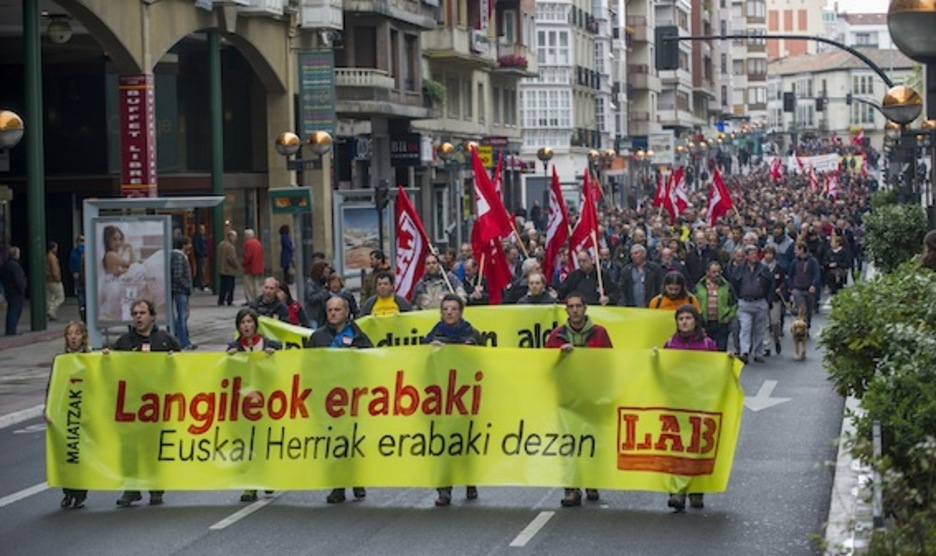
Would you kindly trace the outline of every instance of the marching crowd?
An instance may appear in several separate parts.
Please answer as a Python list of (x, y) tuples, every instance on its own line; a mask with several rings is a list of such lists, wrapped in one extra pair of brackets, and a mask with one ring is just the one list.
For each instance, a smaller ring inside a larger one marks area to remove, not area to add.
[[(424, 271), (408, 299), (396, 293), (394, 272), (382, 250), (370, 252), (370, 272), (363, 278), (359, 304), (321, 252), (314, 255), (305, 276), (303, 300), (292, 299), (289, 286), (294, 274), (287, 260), (282, 265), (283, 279), (250, 275), (250, 289), (257, 292), (235, 318), (236, 339), (227, 347), (230, 354), (246, 351), (273, 352), (283, 346), (257, 332), (258, 317), (265, 316), (314, 329), (305, 348), (369, 348), (374, 345), (354, 320), (364, 315), (386, 316), (416, 310), (438, 310), (441, 318), (423, 340), (433, 344), (481, 344), (478, 331), (463, 317), (466, 306), (489, 304), (493, 293), (506, 304), (564, 304), (569, 319), (550, 333), (546, 348), (613, 347), (605, 329), (587, 316), (587, 305), (612, 305), (674, 311), (676, 332), (664, 348), (731, 351), (744, 362), (763, 362), (765, 357), (781, 353), (782, 322), (788, 310), (803, 312), (808, 322), (821, 307), (822, 296), (834, 294), (862, 269), (862, 221), (875, 180), (857, 173), (847, 173), (835, 198), (813, 189), (804, 173), (770, 176), (765, 165), (725, 177), (735, 209), (714, 226), (707, 225), (705, 187), (689, 193), (690, 205), (675, 219), (646, 203), (639, 209), (601, 204), (598, 211), (597, 253), (561, 251), (550, 275), (544, 273), (546, 215), (537, 202), (529, 211), (515, 210), (516, 235), (503, 243), (512, 281), (502, 292), (490, 292), (469, 243), (424, 257)], [(137, 351), (177, 351), (191, 346), (184, 321), (176, 323), (185, 338), (177, 338), (156, 328), (153, 303), (139, 299), (132, 307), (133, 326), (110, 349)], [(181, 279), (191, 294), (192, 276), (185, 259), (193, 245), (187, 238), (177, 238), (172, 280)], [(65, 352), (88, 351), (87, 330), (81, 322), (70, 322), (65, 329)], [(240, 266), (232, 249), (237, 235), (232, 231), (218, 249), (219, 265)], [(689, 495), (690, 507), (703, 507), (702, 494), (681, 492), (671, 494), (667, 505), (681, 512)], [(65, 489), (62, 508), (83, 508), (87, 492)], [(233, 278), (223, 271), (218, 303), (231, 305)], [(570, 486), (561, 501), (563, 507), (581, 505), (582, 491)], [(140, 492), (126, 491), (116, 504), (127, 507), (143, 498)], [(437, 507), (451, 504), (452, 486), (438, 488)], [(346, 488), (336, 487), (326, 498), (328, 503), (344, 502)], [(150, 492), (150, 504), (162, 504), (162, 492)], [(241, 501), (257, 500), (257, 490), (243, 492)], [(364, 486), (351, 489), (355, 499), (367, 496)], [(587, 500), (599, 500), (598, 490), (586, 489)], [(466, 498), (478, 497), (477, 487), (467, 486)], [(177, 314), (186, 315), (187, 304), (175, 306)]]

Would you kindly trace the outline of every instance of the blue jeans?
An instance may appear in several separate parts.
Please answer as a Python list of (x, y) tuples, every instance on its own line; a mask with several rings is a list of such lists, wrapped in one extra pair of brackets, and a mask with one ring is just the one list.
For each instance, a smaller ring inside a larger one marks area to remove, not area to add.
[(188, 334), (187, 325), (189, 302), (189, 295), (183, 294), (173, 293), (174, 323), (174, 332), (180, 344), (184, 349), (191, 345)]
[(25, 297), (21, 294), (15, 294), (11, 295), (7, 294), (6, 298), (8, 303), (5, 325), (5, 335), (12, 335), (16, 334), (17, 325), (23, 309), (24, 299)]

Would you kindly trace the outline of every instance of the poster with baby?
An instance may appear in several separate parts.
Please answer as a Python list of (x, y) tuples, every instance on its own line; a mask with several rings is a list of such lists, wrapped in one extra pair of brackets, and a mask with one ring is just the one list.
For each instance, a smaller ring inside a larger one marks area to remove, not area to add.
[(126, 216), (122, 217), (99, 217), (92, 220), (94, 236), (87, 241), (92, 251), (86, 255), (86, 265), (94, 265), (96, 292), (91, 292), (90, 299), (97, 299), (98, 305), (96, 327), (100, 328), (115, 325), (132, 323), (130, 309), (133, 302), (139, 299), (151, 301), (156, 309), (157, 322), (165, 323), (169, 317), (166, 300), (171, 299), (170, 288), (171, 216)]

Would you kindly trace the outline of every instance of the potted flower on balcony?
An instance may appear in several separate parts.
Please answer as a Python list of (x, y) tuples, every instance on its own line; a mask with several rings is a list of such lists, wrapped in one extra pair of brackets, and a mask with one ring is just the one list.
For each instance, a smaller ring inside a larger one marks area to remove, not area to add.
[(524, 70), (528, 67), (528, 61), (526, 57), (522, 55), (510, 54), (509, 54), (498, 57), (498, 66), (502, 68), (514, 68)]
[(443, 84), (430, 78), (424, 78), (422, 81), (422, 88), (425, 100), (426, 99), (434, 105), (440, 105), (444, 102), (446, 94), (446, 89)]

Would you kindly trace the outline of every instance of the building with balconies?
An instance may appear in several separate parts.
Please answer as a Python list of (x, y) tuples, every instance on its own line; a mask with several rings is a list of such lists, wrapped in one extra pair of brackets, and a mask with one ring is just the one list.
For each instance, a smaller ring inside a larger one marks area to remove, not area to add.
[[(822, 35), (852, 47), (866, 47), (884, 49), (895, 49), (887, 24), (887, 13), (847, 13), (839, 10), (839, 3), (835, 2), (830, 10), (824, 10), (822, 14)], [(836, 48), (830, 45), (821, 44), (817, 47), (819, 52), (828, 51)]]
[[(731, 40), (732, 86), (732, 97), (731, 101), (733, 118), (755, 123), (765, 122), (767, 115), (767, 89), (766, 85), (767, 67), (767, 39), (752, 38)], [(736, 34), (763, 35), (767, 33), (767, 15), (766, 0), (731, 0), (732, 14), (731, 22), (732, 32)]]
[[(678, 46), (678, 57), (679, 67), (675, 70), (660, 71), (661, 89), (657, 105), (659, 122), (664, 129), (672, 129), (677, 135), (693, 128), (699, 123), (695, 118), (693, 113), (694, 97), (692, 56), (696, 46), (693, 41), (679, 41)], [(691, 23), (692, 6), (689, 0), (658, 0), (654, 5), (656, 26), (676, 26), (682, 36), (693, 34)]]
[(472, 204), (471, 173), (467, 166), (468, 154), (463, 147), (471, 141), (479, 143), (483, 163), (492, 168), (501, 153), (509, 161), (505, 165), (503, 189), (508, 206), (515, 204), (519, 189), (519, 169), (514, 169), (513, 157), (519, 154), (522, 141), (518, 104), (520, 80), (537, 75), (539, 65), (534, 46), (534, 0), (441, 0), (436, 12), (438, 26), (423, 33), (422, 74), (432, 80), (436, 91), (445, 92), (429, 100), (433, 111), (429, 116), (413, 123), (413, 127), (434, 148), (447, 141), (458, 147), (457, 155), (443, 164), (437, 157), (421, 178), (423, 206), (433, 208), (423, 212), (432, 240), (445, 245), (454, 245), (468, 238), (468, 222), (463, 209)]
[(625, 32), (631, 45), (627, 60), (626, 94), (628, 102), (628, 142), (632, 145), (646, 145), (648, 135), (662, 131), (657, 116), (657, 101), (662, 89), (660, 78), (655, 68), (654, 31), (656, 24), (655, 12), (651, 0), (626, 0)]
[[(695, 125), (701, 128), (710, 128), (719, 112), (719, 107), (717, 101), (715, 82), (714, 46), (717, 41), (709, 40), (705, 41), (694, 41), (690, 44), (692, 48), (691, 63), (693, 93), (692, 98), (692, 113), (695, 121)], [(691, 0), (690, 25), (692, 34), (698, 36), (714, 36), (715, 4), (710, 0)]]
[[(841, 49), (812, 55), (805, 55), (774, 60), (769, 63), (767, 86), (769, 90), (767, 132), (786, 149), (797, 138), (815, 136), (839, 136), (845, 143), (861, 129), (878, 149), (882, 145), (885, 120), (882, 114), (867, 103), (879, 104), (888, 88), (878, 75), (858, 58)], [(913, 62), (898, 51), (863, 48), (860, 51), (880, 67), (887, 67), (888, 75), (896, 82), (905, 82), (911, 75)], [(784, 112), (783, 93), (793, 93), (795, 100), (792, 112)], [(854, 100), (850, 105), (847, 101), (849, 93)]]

